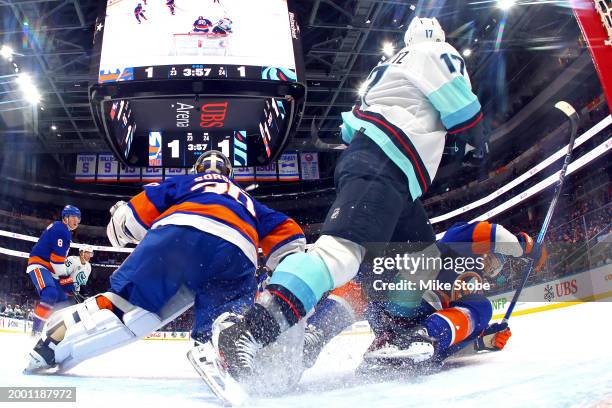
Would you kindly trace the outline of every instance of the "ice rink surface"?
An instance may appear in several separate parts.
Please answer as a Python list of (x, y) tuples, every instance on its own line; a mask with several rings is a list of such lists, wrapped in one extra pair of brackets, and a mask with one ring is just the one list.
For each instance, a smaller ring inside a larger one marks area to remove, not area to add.
[[(297, 390), (281, 397), (249, 400), (247, 405), (253, 407), (433, 407), (583, 407), (612, 404), (612, 330), (611, 326), (612, 303), (600, 302), (583, 304), (515, 317), (511, 320), (512, 338), (503, 352), (471, 357), (447, 364), (447, 368), (438, 373), (417, 377), (407, 375), (394, 381), (370, 384), (352, 375), (371, 339), (369, 334), (342, 335), (327, 346), (316, 365), (305, 374)], [(63, 376), (21, 375), (27, 353), (35, 340), (23, 334), (0, 333), (2, 352), (0, 368), (0, 383), (4, 386), (76, 386), (78, 407), (174, 406), (179, 408), (219, 406), (217, 401), (192, 369), (184, 355), (193, 343), (186, 341), (141, 341), (84, 363)], [(44, 407), (63, 406), (75, 407), (74, 403), (57, 404), (49, 403)]]

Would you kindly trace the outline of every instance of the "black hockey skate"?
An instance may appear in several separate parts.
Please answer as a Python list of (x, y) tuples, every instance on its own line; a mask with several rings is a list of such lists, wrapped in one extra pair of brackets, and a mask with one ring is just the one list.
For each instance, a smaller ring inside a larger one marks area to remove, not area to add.
[(304, 337), (303, 360), (303, 364), (306, 369), (313, 367), (318, 357), (326, 343), (324, 333), (312, 325), (307, 325), (305, 330)]
[(212, 392), (226, 405), (241, 405), (248, 397), (247, 392), (237, 380), (246, 376), (249, 366), (246, 360), (247, 366), (242, 369), (241, 359), (237, 357), (238, 350), (233, 350), (232, 347), (235, 342), (231, 340), (235, 329), (221, 336), (224, 331), (240, 324), (243, 320), (242, 316), (227, 312), (217, 318), (213, 324), (212, 331), (212, 339), (202, 344), (195, 343), (193, 348), (187, 354), (187, 358)]
[(254, 336), (243, 321), (242, 321), (222, 331), (219, 336), (218, 345), (218, 351), (221, 359), (229, 374), (238, 381), (248, 380), (253, 372), (253, 365), (254, 359), (258, 351), (263, 348), (263, 344), (256, 340)]

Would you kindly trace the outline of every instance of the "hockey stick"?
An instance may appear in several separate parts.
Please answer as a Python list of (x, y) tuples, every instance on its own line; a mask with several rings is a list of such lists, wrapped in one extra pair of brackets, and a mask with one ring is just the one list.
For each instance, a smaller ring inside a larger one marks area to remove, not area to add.
[(72, 294), (74, 298), (77, 303), (82, 303), (85, 299), (85, 297), (81, 295), (79, 291), (74, 290), (72, 293)]
[(318, 136), (319, 129), (317, 127), (315, 123), (315, 119), (312, 120), (311, 127), (311, 137), (310, 141), (315, 148), (319, 151), (333, 151), (344, 150), (349, 146), (343, 143), (336, 144), (326, 143), (321, 140)]
[[(564, 161), (563, 166), (560, 172), (553, 198), (550, 204), (545, 218), (536, 240), (536, 246), (541, 248), (562, 189), (567, 169), (570, 162), (573, 150), (575, 138), (577, 133), (579, 118), (578, 114), (568, 102), (560, 101), (555, 104), (555, 108), (561, 110), (569, 119), (571, 132), (566, 155)], [(507, 323), (515, 307), (519, 297), (533, 269), (533, 260), (530, 260), (528, 267), (522, 278), (518, 287), (514, 295), (507, 311), (501, 323)]]

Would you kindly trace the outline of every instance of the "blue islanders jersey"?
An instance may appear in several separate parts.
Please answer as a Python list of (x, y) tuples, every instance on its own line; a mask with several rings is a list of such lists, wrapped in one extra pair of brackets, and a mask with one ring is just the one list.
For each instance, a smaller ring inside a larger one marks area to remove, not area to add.
[(446, 42), (423, 42), (403, 48), (396, 55), (381, 63), (372, 70), (365, 83), (365, 90), (360, 102), (352, 111), (343, 113), (342, 139), (349, 144), (355, 131), (363, 129), (363, 133), (377, 144), (385, 153), (406, 175), (413, 200), (425, 193), (435, 177), (444, 150), (446, 134), (459, 138), (482, 120), (481, 106), (472, 89), (465, 62), (456, 49)]
[(211, 28), (213, 24), (212, 23), (209, 19), (204, 18), (204, 19), (196, 19), (193, 25), (195, 30), (207, 30)]
[(174, 177), (161, 183), (153, 183), (144, 187), (144, 191), (132, 198), (128, 204), (136, 221), (125, 225), (132, 231), (138, 231), (138, 236), (143, 236), (145, 231), (165, 225), (180, 225), (193, 227), (224, 239), (239, 247), (256, 266), (259, 247), (266, 259), (274, 256), (277, 251), (281, 252), (298, 242), (303, 246), (305, 242), (304, 233), (297, 223), (285, 215), (263, 205), (252, 198), (228, 178), (214, 173), (205, 174), (193, 174)]
[(487, 222), (488, 221), (478, 221), (470, 223), (462, 222), (454, 224), (444, 235), (438, 242), (446, 245), (459, 255), (468, 256), (480, 255), (490, 253), (499, 253), (516, 257), (522, 256), (523, 252), (521, 245), (515, 235), (510, 232), (501, 225)]
[(56, 221), (48, 226), (32, 249), (28, 261), (27, 272), (43, 267), (49, 270), (55, 277), (65, 272), (64, 262), (69, 250), (71, 242), (71, 234), (66, 224), (60, 221)]

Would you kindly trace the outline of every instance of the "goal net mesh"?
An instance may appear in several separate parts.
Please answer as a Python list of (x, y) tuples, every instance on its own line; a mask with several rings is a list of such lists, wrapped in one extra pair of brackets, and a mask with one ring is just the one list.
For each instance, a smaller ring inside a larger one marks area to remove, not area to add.
[(595, 7), (601, 19), (608, 36), (608, 38), (605, 42), (606, 45), (612, 46), (612, 0), (595, 0)]
[(224, 56), (228, 55), (230, 42), (230, 38), (228, 35), (208, 33), (187, 33), (183, 34), (173, 34), (173, 42), (172, 55), (177, 56), (205, 55), (212, 56)]

